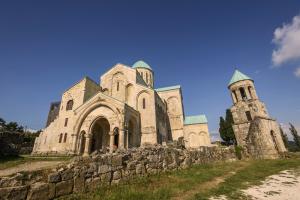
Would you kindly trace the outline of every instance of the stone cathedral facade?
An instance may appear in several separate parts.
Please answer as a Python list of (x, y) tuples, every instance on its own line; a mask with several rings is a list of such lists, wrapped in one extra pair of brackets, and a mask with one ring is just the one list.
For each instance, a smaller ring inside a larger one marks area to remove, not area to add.
[(228, 88), (230, 91), (233, 103), (232, 107), (230, 108), (233, 118), (234, 123), (233, 126), (234, 133), (236, 138), (237, 144), (245, 148), (248, 154), (249, 155), (256, 158), (275, 158), (279, 156), (279, 154), (286, 151), (280, 132), (280, 129), (277, 121), (269, 116), (267, 109), (265, 105), (258, 97), (255, 89), (254, 82), (250, 77), (244, 74), (237, 70), (236, 69), (229, 83)]
[(148, 144), (165, 144), (170, 141), (179, 140), (184, 141), (186, 148), (197, 148), (201, 146), (211, 146), (207, 120), (205, 115), (189, 116), (185, 116), (184, 112), (182, 92), (180, 85), (169, 87), (154, 89), (154, 73), (151, 67), (146, 63), (142, 61), (138, 61), (132, 67), (121, 64), (117, 64), (100, 77), (100, 85), (89, 78), (85, 77), (63, 93), (60, 102), (55, 102), (51, 104), (46, 127), (42, 132), (35, 142), (33, 153), (82, 154), (87, 155), (97, 150), (108, 151), (112, 152), (118, 149), (124, 149), (142, 146)]

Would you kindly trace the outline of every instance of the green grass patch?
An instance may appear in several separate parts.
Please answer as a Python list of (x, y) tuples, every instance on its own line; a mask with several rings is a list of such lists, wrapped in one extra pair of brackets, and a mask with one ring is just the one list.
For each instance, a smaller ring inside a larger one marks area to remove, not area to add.
[(199, 193), (195, 195), (195, 199), (202, 200), (209, 199), (210, 196), (217, 196), (224, 195), (231, 199), (244, 199), (243, 195), (240, 191), (241, 189), (245, 189), (252, 185), (259, 185), (267, 177), (271, 175), (276, 174), (283, 170), (296, 168), (300, 168), (300, 161), (299, 157), (296, 159), (289, 159), (267, 160), (261, 160), (249, 161), (251, 164), (243, 169), (239, 170), (234, 175), (227, 178), (223, 183), (219, 184), (217, 188), (212, 188), (211, 190)]
[(47, 161), (66, 161), (70, 159), (71, 158), (66, 156), (54, 157), (41, 157), (26, 155), (21, 155), (17, 156), (12, 156), (0, 157), (0, 170), (6, 169), (12, 167), (14, 167), (18, 165), (23, 164), (27, 162)]

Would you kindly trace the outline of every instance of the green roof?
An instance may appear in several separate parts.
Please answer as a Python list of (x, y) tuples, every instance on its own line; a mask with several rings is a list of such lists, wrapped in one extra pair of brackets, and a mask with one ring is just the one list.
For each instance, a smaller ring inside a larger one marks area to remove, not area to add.
[(196, 115), (194, 116), (186, 116), (184, 122), (185, 125), (198, 124), (204, 124), (208, 123), (207, 119), (205, 115)]
[(153, 69), (145, 62), (141, 60), (136, 62), (135, 62), (132, 67), (133, 68), (145, 68), (151, 70)]
[(172, 86), (160, 88), (155, 89), (156, 92), (168, 91), (169, 90), (179, 89), (182, 87), (179, 85), (174, 85), (176, 86)]
[(235, 71), (228, 85), (229, 86), (234, 83), (239, 82), (237, 81), (248, 80), (252, 80), (250, 77), (244, 74), (238, 70), (235, 70)]

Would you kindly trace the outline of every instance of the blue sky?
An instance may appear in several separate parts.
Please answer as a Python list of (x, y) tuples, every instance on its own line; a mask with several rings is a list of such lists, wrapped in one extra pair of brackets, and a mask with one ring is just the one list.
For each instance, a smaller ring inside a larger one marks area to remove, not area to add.
[(293, 0), (283, 1), (172, 1), (152, 1), (0, 1), (0, 8), (0, 116), (9, 121), (15, 121), (34, 129), (44, 128), (50, 102), (59, 100), (63, 91), (86, 75), (99, 82), (99, 76), (116, 63), (131, 65), (138, 60), (145, 60), (155, 71), (155, 87), (161, 87), (179, 84), (183, 87), (184, 102), (186, 116), (203, 113), (208, 116), (210, 133), (217, 133), (219, 118), (232, 103), (227, 85), (236, 67), (241, 71), (254, 79), (258, 95), (266, 104), (271, 115), (281, 123), (293, 122), (300, 129), (300, 77), (297, 77), (297, 70), (300, 66), (300, 24), (297, 17), (300, 13), (300, 1)]

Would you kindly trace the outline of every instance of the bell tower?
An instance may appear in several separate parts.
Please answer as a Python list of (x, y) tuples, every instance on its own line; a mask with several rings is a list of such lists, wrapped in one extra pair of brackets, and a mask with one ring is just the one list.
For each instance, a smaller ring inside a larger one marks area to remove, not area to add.
[(238, 145), (246, 148), (249, 154), (255, 155), (255, 157), (272, 158), (277, 156), (281, 152), (286, 151), (281, 137), (278, 123), (274, 119), (270, 118), (265, 105), (258, 97), (255, 87), (253, 79), (238, 70), (235, 71), (228, 85), (228, 88), (230, 92), (233, 103), (230, 109), (232, 114), (234, 123), (233, 128), (235, 134), (236, 140)]
[(153, 88), (154, 86), (154, 74), (152, 68), (145, 62), (141, 60), (133, 64), (132, 68), (136, 69), (147, 85), (148, 87)]

